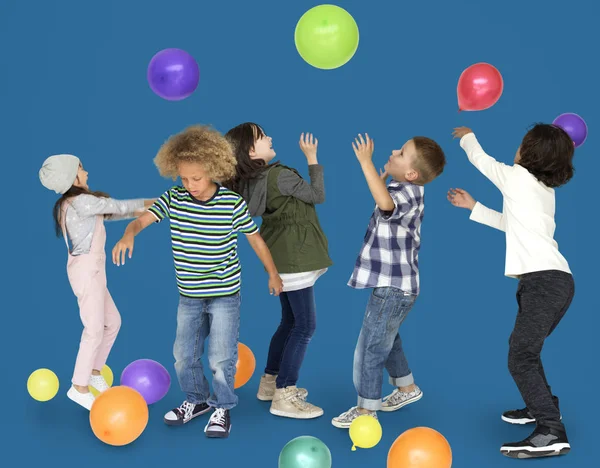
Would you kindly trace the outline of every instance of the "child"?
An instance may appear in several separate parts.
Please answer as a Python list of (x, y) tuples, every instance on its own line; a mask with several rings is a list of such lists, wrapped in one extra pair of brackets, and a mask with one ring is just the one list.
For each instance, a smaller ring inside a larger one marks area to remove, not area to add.
[[(104, 224), (105, 219), (113, 220), (134, 217), (152, 204), (154, 200), (136, 200), (118, 201), (101, 192), (91, 192), (87, 183), (88, 175), (77, 156), (61, 154), (47, 158), (39, 172), (40, 181), (47, 188), (61, 195), (54, 207), (53, 214), (57, 236), (63, 235), (68, 251), (67, 273), (73, 291), (77, 299), (84, 328), (70, 388), (66, 394), (72, 401), (90, 410), (95, 399), (88, 386), (102, 392), (110, 388), (100, 373), (106, 361), (120, 329), (121, 317), (107, 288), (105, 265), (105, 248), (106, 234)], [(73, 249), (69, 249), (69, 238)]]
[(261, 379), (257, 397), (261, 401), (271, 401), (270, 413), (278, 416), (301, 419), (317, 418), (323, 414), (322, 409), (306, 402), (307, 390), (295, 387), (309, 341), (315, 332), (316, 310), (313, 287), (317, 280), (333, 264), (328, 254), (328, 241), (320, 225), (315, 206), (325, 201), (323, 168), (317, 161), (317, 141), (311, 134), (301, 135), (300, 146), (306, 157), (309, 167), (310, 183), (304, 181), (297, 171), (278, 163), (270, 164), (275, 156), (271, 140), (259, 125), (252, 123), (244, 123), (230, 130), (226, 135), (233, 143), (238, 163), (236, 176), (229, 187), (242, 195), (247, 202), (251, 216), (262, 216), (261, 233), (271, 252), (284, 283), (284, 288), (281, 296), (282, 318), (279, 326), (271, 340), (265, 371)]
[(502, 214), (492, 210), (477, 202), (466, 192), (460, 189), (451, 190), (447, 196), (454, 205), (472, 210), (470, 219), (506, 232), (506, 257), (505, 276), (519, 279), (517, 298), (519, 307), (516, 323), (509, 342), (509, 370), (528, 408), (504, 412), (503, 420), (512, 424), (537, 423), (536, 428), (530, 436), (520, 442), (504, 444), (500, 449), (503, 454), (514, 459), (567, 454), (570, 447), (560, 415), (558, 398), (554, 397), (546, 380), (540, 356), (545, 339), (550, 335), (564, 316), (574, 296), (574, 281), (567, 262), (561, 254), (553, 237), (555, 229), (555, 188), (567, 183), (573, 176), (574, 144), (566, 132), (553, 125), (537, 124), (526, 134), (511, 166), (498, 162), (485, 153), (471, 130), (463, 127), (455, 129), (454, 133), (472, 164), (501, 191), (504, 201)]
[[(398, 330), (414, 304), (420, 289), (418, 258), (421, 240), (420, 235), (424, 209), (424, 186), (442, 174), (446, 162), (444, 153), (437, 143), (427, 137), (415, 137), (405, 143), (401, 150), (393, 150), (382, 174), (378, 175), (372, 161), (374, 143), (370, 138), (359, 135), (353, 146), (376, 204), (349, 286), (358, 289), (373, 288), (354, 355), (354, 382), (358, 397), (358, 405), (332, 419), (333, 426), (340, 428), (349, 428), (354, 419), (365, 414), (377, 418), (376, 410), (395, 411), (420, 399), (423, 394), (415, 382), (402, 348), (402, 343)], [(384, 367), (389, 372), (390, 383), (397, 388), (381, 402)], [(394, 180), (386, 187), (385, 181), (389, 174)]]
[[(236, 162), (231, 146), (221, 134), (208, 126), (193, 126), (169, 139), (158, 152), (155, 161), (161, 175), (175, 179), (179, 176), (183, 186), (175, 186), (165, 192), (149, 210), (128, 226), (123, 237), (113, 248), (113, 260), (117, 265), (124, 264), (127, 249), (131, 258), (135, 236), (151, 224), (169, 218), (177, 283), (180, 295), (177, 317), (177, 329), (174, 347), (175, 368), (182, 391), (188, 395), (183, 403), (165, 415), (164, 420), (167, 425), (182, 425), (214, 408), (214, 412), (204, 430), (207, 437), (228, 438), (231, 428), (230, 409), (236, 406), (238, 399), (234, 391), (239, 332), (240, 310), (241, 267), (237, 251), (237, 234), (244, 233), (269, 274), (269, 289), (271, 294), (280, 295), (282, 283), (269, 251), (248, 213), (246, 204), (240, 196), (214, 182), (229, 179), (234, 175)], [(204, 350), (204, 342), (209, 336), (208, 359), (213, 375), (213, 395), (204, 374), (201, 360)]]

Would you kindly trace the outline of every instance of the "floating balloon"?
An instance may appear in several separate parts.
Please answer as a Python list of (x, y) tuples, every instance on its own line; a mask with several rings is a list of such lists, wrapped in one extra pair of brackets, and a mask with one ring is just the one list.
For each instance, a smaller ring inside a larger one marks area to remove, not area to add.
[(452, 452), (449, 444), (442, 434), (432, 429), (424, 427), (420, 427), (408, 430), (398, 437), (391, 447), (388, 453), (387, 464), (387, 468), (451, 468), (452, 464)]
[(586, 140), (588, 131), (586, 123), (579, 115), (572, 113), (567, 113), (559, 115), (554, 121), (553, 124), (563, 129), (572, 139), (576, 147), (581, 146)]
[(108, 445), (117, 446), (124, 446), (136, 440), (143, 432), (147, 426), (149, 415), (148, 407), (142, 395), (132, 388), (124, 386), (115, 386), (102, 393), (95, 399), (90, 412), (90, 424), (93, 432), (97, 438)]
[(256, 363), (255, 357), (249, 347), (248, 347), (242, 343), (238, 343), (238, 360), (236, 364), (236, 370), (234, 386), (235, 389), (239, 388), (246, 384), (250, 379), (255, 371)]
[(359, 32), (358, 27), (354, 19), (346, 10), (334, 5), (319, 5), (310, 9), (301, 17), (296, 26), (294, 38), (297, 51), (306, 62), (316, 68), (326, 70), (341, 67), (351, 59), (357, 50), (359, 42)]
[(280, 454), (278, 464), (278, 468), (332, 468), (332, 457), (329, 448), (320, 440), (311, 436), (301, 436), (292, 440), (285, 445)]
[[(104, 365), (102, 369), (101, 370), (101, 374), (104, 378), (109, 387), (113, 385), (114, 379), (114, 375), (112, 371), (108, 365)], [(89, 391), (96, 397), (101, 393), (93, 387), (92, 386), (88, 386)]]
[(382, 428), (379, 422), (375, 417), (368, 415), (361, 415), (352, 421), (349, 430), (350, 437), (353, 443), (352, 450), (355, 451), (357, 447), (366, 449), (371, 448), (378, 444), (382, 437)]
[(59, 389), (59, 382), (58, 378), (54, 372), (48, 369), (43, 368), (35, 371), (29, 376), (27, 383), (27, 388), (28, 392), (32, 398), (38, 401), (45, 402), (50, 400), (55, 397)]
[(141, 394), (148, 405), (150, 405), (162, 399), (169, 391), (171, 380), (169, 372), (159, 363), (153, 360), (147, 359), (141, 359), (133, 362), (124, 369), (121, 375), (120, 384), (134, 389)]
[(459, 111), (478, 111), (487, 109), (493, 106), (498, 101), (502, 94), (503, 90), (503, 79), (499, 71), (491, 65), (486, 63), (479, 63), (471, 66), (464, 70), (459, 79), (457, 90)]
[(195, 60), (190, 54), (183, 50), (174, 48), (159, 51), (150, 61), (147, 72), (147, 80), (152, 90), (159, 96), (170, 101), (177, 101), (182, 100), (190, 96), (196, 90), (199, 80), (199, 69)]

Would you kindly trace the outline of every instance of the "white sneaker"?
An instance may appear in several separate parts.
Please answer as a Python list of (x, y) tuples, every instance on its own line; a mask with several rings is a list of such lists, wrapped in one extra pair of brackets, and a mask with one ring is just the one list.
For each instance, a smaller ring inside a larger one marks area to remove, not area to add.
[(109, 386), (102, 375), (91, 375), (90, 379), (89, 380), (89, 386), (93, 387), (95, 389), (100, 393), (104, 392), (110, 388)]
[(381, 410), (385, 412), (390, 412), (395, 411), (405, 406), (415, 402), (422, 398), (423, 394), (419, 387), (416, 385), (414, 390), (410, 392), (403, 392), (396, 388), (393, 393), (387, 396), (383, 401)]
[(85, 393), (80, 392), (72, 386), (67, 393), (68, 398), (87, 409), (87, 410), (91, 410), (91, 408), (95, 400), (95, 398), (91, 392)]

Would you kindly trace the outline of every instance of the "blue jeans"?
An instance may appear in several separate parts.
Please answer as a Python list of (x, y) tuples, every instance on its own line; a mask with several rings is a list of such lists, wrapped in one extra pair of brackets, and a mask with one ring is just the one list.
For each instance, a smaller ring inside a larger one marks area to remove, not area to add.
[(271, 340), (265, 372), (270, 375), (277, 375), (276, 388), (283, 388), (296, 385), (299, 376), (299, 372), (309, 343), (315, 331), (316, 325), (316, 309), (313, 286), (300, 290), (280, 293), (280, 300), (282, 307), (282, 318), (279, 326)]
[(398, 387), (408, 386), (415, 383), (402, 347), (402, 342), (398, 331), (401, 324), (413, 306), (417, 296), (402, 291), (396, 288), (385, 287), (374, 289), (369, 300), (354, 355), (353, 378), (355, 387), (358, 394), (358, 406), (367, 410), (376, 411), (381, 410), (382, 398), (383, 372), (384, 368), (388, 371), (391, 384)]
[[(181, 389), (187, 395), (186, 400), (194, 404), (205, 403), (212, 407), (230, 409), (237, 405), (238, 399), (234, 391), (234, 383), (238, 353), (238, 347), (241, 297), (239, 293), (231, 296), (210, 298), (189, 298), (180, 296), (177, 318), (177, 331), (174, 346), (175, 368)], [(204, 374), (201, 358), (204, 352), (204, 342), (209, 337), (208, 350), (208, 360), (213, 376), (213, 393), (211, 396), (208, 382)]]

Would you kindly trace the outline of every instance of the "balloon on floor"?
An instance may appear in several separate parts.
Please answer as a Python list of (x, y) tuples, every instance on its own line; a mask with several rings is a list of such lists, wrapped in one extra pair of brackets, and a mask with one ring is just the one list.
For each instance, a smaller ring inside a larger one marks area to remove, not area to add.
[(299, 54), (307, 63), (316, 68), (328, 70), (338, 68), (344, 65), (354, 56), (359, 44), (359, 32), (357, 24), (352, 16), (344, 9), (334, 5), (326, 5), (316, 6), (305, 12), (296, 25), (294, 37), (296, 47)]
[(574, 113), (564, 113), (557, 117), (553, 122), (553, 124), (563, 129), (572, 139), (576, 147), (581, 146), (587, 138), (588, 129), (584, 120), (578, 115)]
[(166, 368), (156, 361), (148, 359), (141, 359), (133, 362), (124, 369), (121, 375), (120, 384), (134, 389), (141, 394), (148, 405), (155, 403), (160, 400), (168, 393), (171, 383), (170, 375)]
[(142, 395), (134, 389), (124, 386), (115, 386), (102, 393), (95, 399), (90, 412), (90, 424), (93, 432), (97, 438), (108, 445), (117, 446), (124, 446), (136, 440), (143, 432), (147, 426), (149, 415), (148, 407)]
[(44, 402), (48, 401), (55, 397), (59, 389), (59, 382), (58, 378), (54, 372), (48, 369), (43, 368), (35, 371), (29, 376), (27, 383), (27, 390), (31, 397), (37, 401)]
[(419, 427), (408, 430), (398, 437), (392, 445), (388, 453), (387, 464), (387, 468), (451, 468), (452, 464), (452, 452), (449, 444), (442, 434), (430, 428), (424, 427)]
[(250, 379), (255, 371), (256, 365), (255, 357), (249, 347), (242, 343), (238, 343), (238, 360), (236, 364), (236, 370), (234, 386), (235, 389), (239, 388), (246, 384)]
[(464, 70), (459, 79), (457, 90), (459, 111), (478, 111), (485, 110), (495, 105), (502, 95), (504, 85), (502, 76), (498, 70), (492, 65), (485, 63), (477, 63)]
[(292, 440), (285, 445), (280, 454), (278, 464), (278, 468), (332, 468), (332, 457), (329, 449), (320, 439), (310, 436), (301, 436)]
[(197, 88), (199, 81), (199, 67), (195, 60), (190, 54), (183, 50), (174, 48), (169, 48), (161, 51), (154, 55), (149, 64), (147, 71), (147, 79), (151, 88), (156, 94), (164, 99), (171, 101), (177, 101), (182, 100), (190, 96)]
[(376, 446), (380, 441), (382, 437), (382, 428), (379, 422), (375, 417), (368, 415), (361, 415), (353, 420), (349, 429), (349, 435), (354, 445), (352, 447), (352, 451), (356, 451), (356, 447), (367, 449)]
[[(104, 365), (102, 369), (101, 370), (101, 374), (104, 378), (109, 387), (113, 385), (114, 379), (114, 375), (112, 371), (108, 365)], [(101, 393), (93, 387), (92, 386), (88, 386), (89, 391), (96, 397)]]

